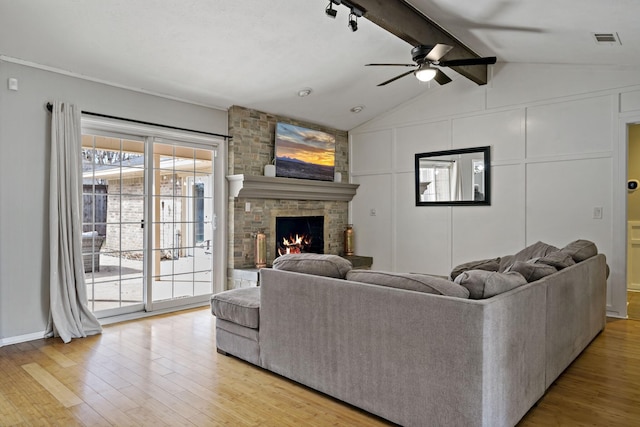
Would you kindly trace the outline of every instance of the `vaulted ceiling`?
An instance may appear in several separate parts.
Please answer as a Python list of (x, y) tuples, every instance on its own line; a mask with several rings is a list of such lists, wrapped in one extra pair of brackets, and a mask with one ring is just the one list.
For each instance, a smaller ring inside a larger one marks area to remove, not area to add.
[[(411, 63), (410, 44), (363, 18), (358, 18), (358, 31), (352, 32), (347, 24), (349, 11), (344, 5), (336, 6), (337, 18), (331, 19), (324, 12), (330, 0), (159, 0), (155, 1), (129, 0), (82, 1), (77, 0), (0, 0), (0, 58), (54, 69), (121, 86), (223, 109), (239, 105), (343, 129), (350, 129), (414, 97), (440, 88), (436, 82), (420, 83), (410, 75), (383, 87), (375, 86), (403, 71), (392, 67), (364, 67), (365, 63), (378, 62)], [(640, 67), (640, 2), (633, 0), (558, 0), (551, 2), (529, 0), (409, 0), (411, 5), (437, 23), (481, 56), (497, 56), (499, 62), (585, 64)], [(621, 42), (606, 44), (596, 43), (593, 33), (614, 33)], [(465, 78), (446, 67), (444, 71), (451, 79)], [(308, 97), (298, 97), (298, 91), (307, 88), (313, 90)], [(350, 108), (364, 105), (362, 112), (352, 113)]]

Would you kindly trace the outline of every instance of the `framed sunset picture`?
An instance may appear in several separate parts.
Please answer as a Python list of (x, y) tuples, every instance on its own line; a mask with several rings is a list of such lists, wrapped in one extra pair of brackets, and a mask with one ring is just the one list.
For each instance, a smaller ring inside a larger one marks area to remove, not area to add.
[(335, 161), (335, 136), (328, 133), (284, 123), (277, 123), (275, 134), (275, 144), (276, 176), (282, 177), (330, 181), (334, 181)]

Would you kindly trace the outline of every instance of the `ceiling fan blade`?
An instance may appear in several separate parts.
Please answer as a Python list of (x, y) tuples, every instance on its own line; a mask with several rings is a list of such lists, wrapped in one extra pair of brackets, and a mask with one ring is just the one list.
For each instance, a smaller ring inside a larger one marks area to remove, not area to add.
[(371, 64), (365, 64), (365, 66), (397, 66), (414, 67), (417, 65), (415, 64), (402, 64), (384, 63), (373, 63)]
[(434, 78), (434, 79), (438, 84), (443, 85), (451, 82), (453, 80), (452, 79), (448, 77), (445, 73), (440, 70), (436, 70), (436, 74)]
[(377, 85), (378, 86), (382, 86), (387, 85), (387, 84), (399, 79), (410, 74), (414, 72), (414, 70), (410, 70), (395, 77), (391, 79)]
[(484, 57), (482, 58), (455, 59), (445, 61), (441, 61), (436, 65), (449, 67), (454, 66), (479, 65), (495, 64), (498, 58), (494, 57)]
[(442, 44), (436, 44), (429, 52), (425, 57), (428, 61), (438, 61), (450, 51), (454, 48), (450, 45)]

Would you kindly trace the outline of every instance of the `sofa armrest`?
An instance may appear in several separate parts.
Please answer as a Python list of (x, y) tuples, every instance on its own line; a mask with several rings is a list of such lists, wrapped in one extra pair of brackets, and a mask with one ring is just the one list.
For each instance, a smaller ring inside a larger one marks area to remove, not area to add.
[(606, 258), (602, 253), (539, 280), (547, 291), (546, 325), (546, 387), (550, 386), (556, 379), (587, 346), (605, 326), (606, 320), (606, 305), (607, 273)]

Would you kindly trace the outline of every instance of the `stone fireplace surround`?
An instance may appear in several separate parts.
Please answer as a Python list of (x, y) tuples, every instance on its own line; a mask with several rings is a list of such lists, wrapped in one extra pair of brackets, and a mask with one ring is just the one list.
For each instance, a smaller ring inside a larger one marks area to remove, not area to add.
[[(241, 191), (237, 198), (230, 190), (228, 205), (228, 243), (227, 288), (233, 288), (238, 284), (234, 282), (234, 271), (254, 268), (255, 234), (262, 229), (267, 237), (267, 263), (271, 264), (275, 258), (275, 216), (324, 216), (324, 254), (341, 254), (343, 246), (343, 232), (348, 220), (348, 202), (341, 198), (334, 200), (304, 200), (304, 190), (299, 199), (286, 199), (264, 198), (251, 192), (249, 197), (244, 197)], [(244, 175), (248, 177), (263, 177), (263, 166), (272, 162), (274, 155), (274, 143), (275, 127), (279, 121), (331, 133), (336, 136), (336, 172), (341, 172), (344, 182), (348, 182), (348, 133), (343, 131), (233, 105), (229, 110), (229, 133), (232, 138), (229, 142), (228, 175)], [(335, 184), (336, 189), (339, 193), (345, 185)], [(275, 181), (287, 178), (271, 178)], [(305, 180), (294, 180), (298, 183)]]

